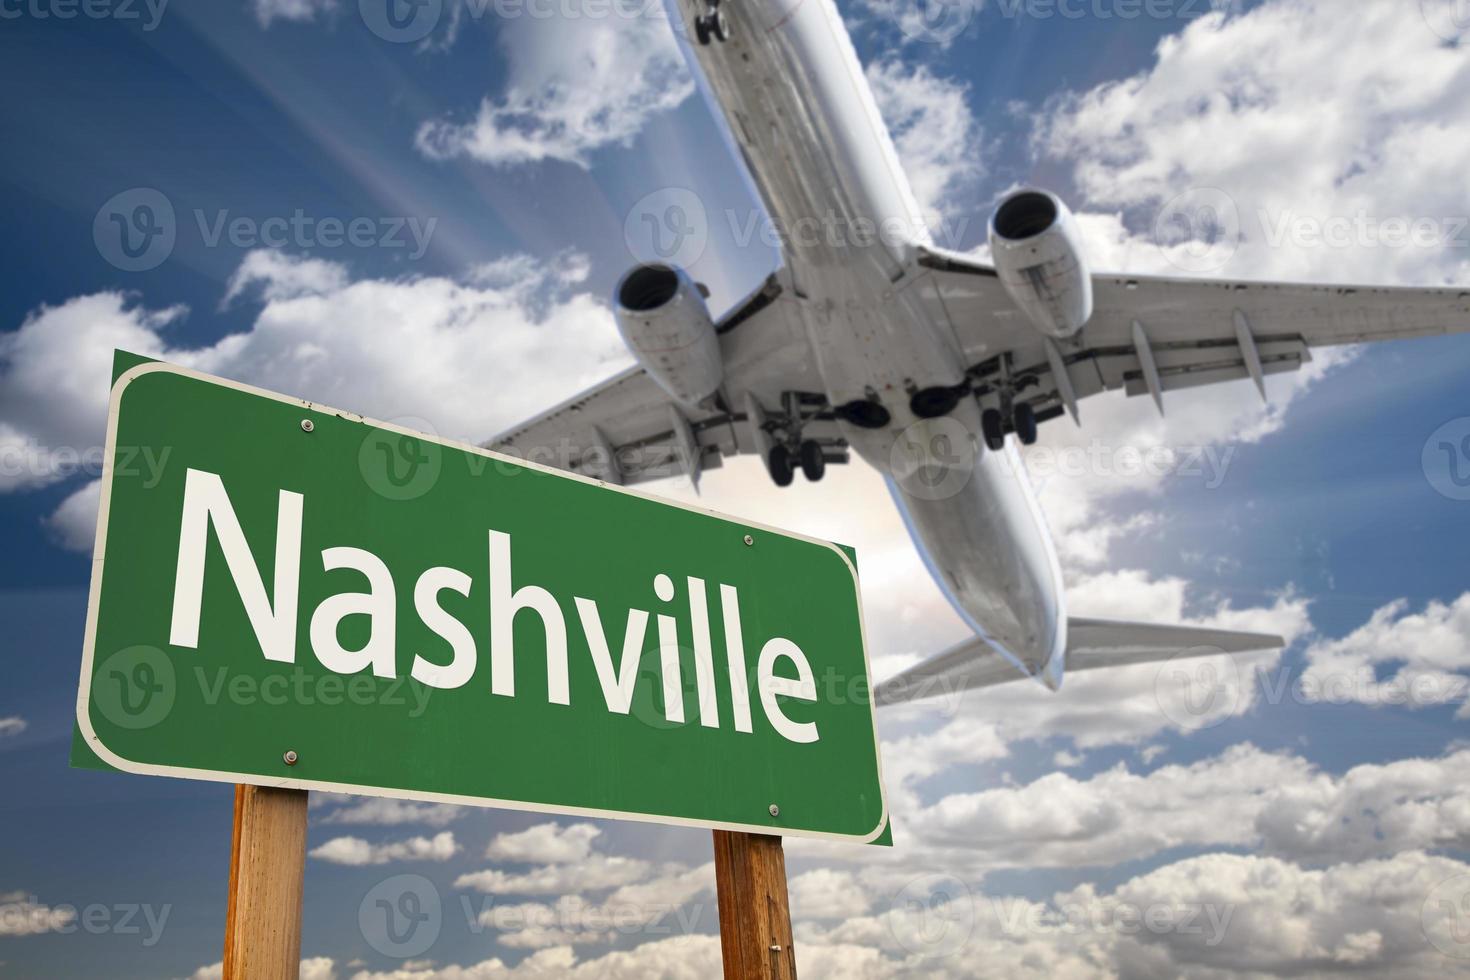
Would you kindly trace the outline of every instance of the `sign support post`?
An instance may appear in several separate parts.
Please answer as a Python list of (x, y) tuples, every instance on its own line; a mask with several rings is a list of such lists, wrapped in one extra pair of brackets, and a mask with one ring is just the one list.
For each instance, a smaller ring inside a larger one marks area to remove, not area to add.
[(796, 980), (796, 973), (782, 839), (777, 836), (715, 830), (713, 836), (724, 980)]
[(233, 842), (223, 963), (223, 980), (295, 980), (299, 975), (308, 791), (237, 784), (235, 801)]

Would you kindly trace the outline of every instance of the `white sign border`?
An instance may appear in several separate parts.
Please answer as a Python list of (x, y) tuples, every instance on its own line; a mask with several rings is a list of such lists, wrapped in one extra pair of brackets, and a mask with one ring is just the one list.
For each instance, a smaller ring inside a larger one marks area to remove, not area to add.
[(858, 612), (860, 640), (871, 691), (872, 674), (857, 570), (845, 552), (833, 543), (614, 484), (499, 453), (471, 444), (443, 438), (160, 361), (154, 361), (130, 367), (117, 378), (110, 395), (99, 504), (76, 715), (77, 724), (91, 751), (112, 767), (128, 773), (293, 789), (354, 794), (408, 800), (594, 818), (866, 844), (875, 841), (888, 828), (889, 814), (874, 701), (869, 699), (882, 818), (870, 834), (842, 834), (771, 825), (733, 823), (565, 805), (551, 805), (294, 778), (232, 773), (136, 762), (115, 754), (103, 743), (91, 724), (89, 709), (95, 650), (97, 619), (110, 508), (119, 411), (122, 395), (133, 381), (152, 373), (170, 373), (381, 429), (415, 437), (446, 447), (720, 519), (738, 526), (826, 547), (837, 553), (851, 574)]

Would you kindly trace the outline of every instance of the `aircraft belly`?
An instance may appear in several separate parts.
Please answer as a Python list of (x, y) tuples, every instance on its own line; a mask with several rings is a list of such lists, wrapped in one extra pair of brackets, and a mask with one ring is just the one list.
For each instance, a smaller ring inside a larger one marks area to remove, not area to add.
[[(960, 419), (949, 417), (914, 424), (889, 440), (887, 467), (890, 490), (921, 555), (947, 598), (972, 629), (1006, 653), (1021, 669), (1054, 685), (1060, 682), (1066, 639), (1066, 617), (1060, 572), (1054, 549), (1018, 454), (1011, 446), (1001, 453), (985, 451)], [(955, 414), (970, 415), (968, 405)]]
[[(782, 241), (783, 252), (805, 284), (808, 268), (861, 272), (882, 282), (900, 278), (911, 245), (929, 236), (862, 75), (862, 70), (831, 0), (744, 0), (721, 6), (732, 30), (727, 42), (688, 46), (716, 106), (741, 150)], [(706, 7), (698, 0), (666, 0), (668, 7), (688, 24)]]
[(961, 385), (965, 375), (962, 360), (945, 338), (945, 333), (916, 308), (907, 294), (850, 280), (844, 283), (831, 283), (832, 292), (843, 299), (805, 302), (803, 306), (810, 345), (819, 365), (828, 398), (834, 405), (876, 397), (893, 415), (893, 425), (900, 428), (915, 419), (907, 410), (911, 392), (920, 388)]
[[(915, 246), (928, 241), (927, 230), (832, 0), (743, 0), (721, 4), (732, 30), (726, 42), (687, 47), (744, 157), (778, 233), (814, 357), (832, 406), (876, 397), (892, 415), (889, 425), (876, 431), (839, 423), (853, 450), (885, 474), (915, 542), (939, 585), (967, 623), (1027, 672), (1059, 684), (1067, 629), (1055, 550), (1016, 454), (978, 452), (979, 406), (969, 397), (942, 419), (920, 420), (910, 410), (910, 397), (919, 389), (962, 386), (967, 362), (950, 327), (924, 308), (913, 261)], [(932, 447), (969, 445), (969, 462), (955, 463), (947, 450), (936, 450), (927, 469), (905, 463), (905, 446), (914, 441)], [(706, 8), (702, 0), (665, 0), (693, 37), (692, 19)]]
[[(928, 236), (832, 0), (742, 0), (720, 6), (732, 26), (728, 41), (688, 49), (744, 158), (776, 228), (826, 394), (834, 405), (877, 396), (894, 415), (895, 425), (905, 424), (907, 401), (914, 390), (962, 383), (965, 364), (947, 324), (934, 324), (914, 293), (910, 251)], [(668, 0), (672, 12), (689, 22), (706, 8), (702, 0)]]

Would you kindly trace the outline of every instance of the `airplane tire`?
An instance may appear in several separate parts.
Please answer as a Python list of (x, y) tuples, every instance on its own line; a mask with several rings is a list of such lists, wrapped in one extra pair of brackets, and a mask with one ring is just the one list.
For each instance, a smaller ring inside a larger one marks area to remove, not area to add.
[(728, 40), (730, 33), (728, 22), (722, 11), (716, 10), (710, 17), (710, 32), (713, 38), (721, 42)]
[(1005, 435), (1003, 417), (998, 409), (986, 409), (981, 416), (982, 431), (987, 448), (997, 452), (1003, 450), (1005, 445)]
[(778, 487), (788, 487), (794, 482), (794, 470), (790, 451), (785, 446), (777, 445), (770, 450), (767, 460), (768, 470), (773, 481)]
[(1038, 439), (1037, 423), (1034, 411), (1031, 405), (1023, 402), (1014, 407), (1014, 430), (1023, 446), (1032, 446)]
[(804, 476), (811, 482), (818, 482), (824, 477), (826, 462), (822, 448), (817, 442), (809, 440), (802, 443), (800, 447), (800, 463)]
[(711, 37), (711, 32), (708, 20), (705, 16), (699, 16), (694, 19), (694, 24), (696, 39), (699, 45), (706, 46), (710, 43)]

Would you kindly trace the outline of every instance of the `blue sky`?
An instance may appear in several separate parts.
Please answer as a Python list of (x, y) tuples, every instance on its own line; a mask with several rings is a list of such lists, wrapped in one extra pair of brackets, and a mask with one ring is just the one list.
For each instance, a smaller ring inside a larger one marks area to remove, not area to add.
[[(0, 3), (1, 104), (0, 233), (0, 603), (7, 629), (0, 712), (0, 977), (209, 977), (222, 941), (231, 803), (228, 787), (67, 769), (95, 502), (90, 475), (67, 464), (101, 442), (110, 351), (117, 345), (455, 437), (480, 439), (626, 364), (604, 297), (640, 252), (638, 202), (676, 187), (694, 192), (708, 215), (707, 242), (693, 265), (721, 308), (760, 282), (776, 256), (734, 232), (755, 202), (658, 18), (483, 16), (450, 0), (421, 42), (392, 44), (370, 31), (355, 0), (173, 0), (153, 15), (57, 18), (58, 2)], [(1464, 548), (1470, 513), (1430, 439), (1466, 419), (1470, 340), (1454, 337), (1327, 354), (1299, 377), (1272, 379), (1266, 406), (1247, 383), (1170, 397), (1164, 421), (1144, 399), (1086, 403), (1084, 428), (1051, 422), (1031, 462), (1079, 613), (1281, 630), (1293, 640), (1285, 654), (1245, 664), (1215, 714), (1183, 718), (1152, 667), (1070, 680), (1062, 696), (1018, 686), (882, 718), (897, 845), (890, 854), (796, 843), (787, 848), (803, 976), (1378, 974), (1438, 976), (1470, 970), (1470, 950), (1424, 917), (1470, 873), (1470, 752), (1465, 744), (1470, 615)], [(1349, 14), (1329, 0), (1158, 3), (1159, 16), (1126, 17), (1127, 0), (1058, 6), (997, 0), (952, 8), (945, 38), (914, 36), (913, 7), (854, 0), (840, 5), (921, 200), (961, 250), (981, 247), (989, 209), (1014, 184), (1040, 182), (1070, 200), (1097, 269), (1409, 284), (1470, 283), (1468, 65), (1452, 7), (1433, 0), (1364, 0)], [(718, 961), (706, 833), (323, 798), (312, 810), (303, 975), (308, 977), (690, 976)], [(859, 464), (782, 492), (743, 459), (706, 477), (706, 504), (858, 546), (876, 671), (885, 676), (964, 635), (921, 569), (877, 477)], [(405, 956), (359, 926), (358, 907), (401, 875), (421, 875), (443, 899), (442, 929), (431, 947)], [(1237, 245), (1201, 271), (1154, 239), (1155, 218), (1202, 188), (1226, 195), (1240, 220)], [(173, 246), (152, 268), (129, 272), (93, 226), (107, 203), (153, 189), (174, 209)], [(1229, 911), (1219, 942), (1179, 929), (1059, 928), (1059, 917), (1106, 918), (1126, 906)], [(1426, 677), (1445, 704), (1382, 704), (1384, 683)], [(1118, 473), (1114, 463), (1156, 446), (1177, 454), (1165, 473)], [(909, 899), (947, 893), (937, 934), (914, 923)], [(1392, 244), (1383, 233), (1393, 219), (1427, 222), (1426, 243)], [(1303, 682), (1345, 681), (1339, 705), (1294, 695)], [(331, 245), (328, 220), (367, 222), (360, 244)], [(609, 934), (596, 912), (629, 911), (637, 926)], [(260, 239), (301, 216), (281, 248)], [(675, 480), (654, 490), (687, 499)], [(1313, 233), (1348, 228), (1332, 245)]]

